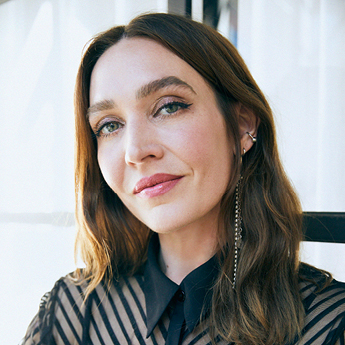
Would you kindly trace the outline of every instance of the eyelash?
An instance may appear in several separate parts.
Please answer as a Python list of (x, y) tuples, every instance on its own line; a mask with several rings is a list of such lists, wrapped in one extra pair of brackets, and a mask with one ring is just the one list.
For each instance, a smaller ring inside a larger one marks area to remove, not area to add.
[[(96, 137), (106, 137), (110, 135), (116, 134), (119, 129), (123, 126), (121, 122), (117, 121), (111, 121), (98, 125), (97, 126), (93, 131)], [(154, 118), (158, 117), (160, 112), (165, 109), (169, 107), (176, 106), (178, 107), (178, 109), (170, 113), (166, 114), (161, 114), (160, 117), (164, 117), (163, 118), (172, 116), (177, 112), (180, 110), (184, 110), (189, 108), (192, 104), (193, 103), (186, 103), (179, 101), (170, 101), (160, 107), (153, 115)], [(105, 127), (110, 125), (114, 125), (118, 127), (113, 131), (109, 133), (105, 134), (101, 134), (101, 132)]]
[[(118, 121), (109, 121), (105, 123), (100, 125), (100, 126), (98, 125), (94, 131), (95, 136), (98, 137), (106, 137), (115, 133), (119, 130), (118, 129), (122, 127), (122, 124)], [(118, 127), (112, 132), (105, 134), (101, 134), (101, 132), (106, 126), (110, 126), (108, 125), (114, 125)]]
[(171, 116), (177, 112), (182, 109), (183, 110), (188, 109), (192, 104), (191, 102), (190, 104), (179, 101), (170, 101), (163, 105), (154, 113), (153, 117), (157, 117), (161, 111), (165, 108), (167, 108), (173, 106), (178, 106), (179, 108), (175, 111), (167, 115), (160, 115), (163, 117), (167, 117)]

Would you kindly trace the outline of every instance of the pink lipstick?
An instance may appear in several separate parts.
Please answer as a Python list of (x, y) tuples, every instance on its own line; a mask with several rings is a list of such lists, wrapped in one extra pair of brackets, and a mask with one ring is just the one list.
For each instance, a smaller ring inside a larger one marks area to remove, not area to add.
[(151, 176), (142, 178), (134, 187), (133, 194), (136, 194), (141, 197), (145, 198), (149, 198), (161, 195), (166, 193), (172, 189), (183, 177), (183, 176), (172, 175), (170, 174), (159, 173)]

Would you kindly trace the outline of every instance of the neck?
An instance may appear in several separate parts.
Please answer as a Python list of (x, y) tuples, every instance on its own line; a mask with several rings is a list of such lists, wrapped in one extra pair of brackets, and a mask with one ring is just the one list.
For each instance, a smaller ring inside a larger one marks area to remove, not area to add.
[(185, 229), (178, 230), (171, 233), (159, 234), (160, 245), (159, 260), (160, 267), (167, 277), (179, 285), (186, 276), (195, 269), (206, 262), (215, 254), (217, 247), (217, 224), (211, 224), (214, 225), (205, 227), (205, 223), (204, 226), (193, 227), (191, 226)]

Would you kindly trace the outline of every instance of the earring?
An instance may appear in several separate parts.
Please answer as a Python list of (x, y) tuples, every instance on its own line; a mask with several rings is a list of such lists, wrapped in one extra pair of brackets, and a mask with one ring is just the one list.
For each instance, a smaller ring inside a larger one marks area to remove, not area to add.
[(243, 147), (243, 155), (245, 155), (246, 151), (245, 147), (244, 149)]
[(250, 134), (252, 133), (246, 132), (250, 137), (251, 138), (253, 143), (255, 143), (257, 140), (258, 139)]
[(240, 198), (241, 190), (241, 183), (243, 178), (241, 175), (237, 183), (235, 193), (235, 229), (234, 256), (234, 267), (233, 278), (232, 287), (235, 288), (237, 269), (238, 257), (238, 253), (241, 246), (242, 238), (242, 227), (241, 206), (241, 202)]

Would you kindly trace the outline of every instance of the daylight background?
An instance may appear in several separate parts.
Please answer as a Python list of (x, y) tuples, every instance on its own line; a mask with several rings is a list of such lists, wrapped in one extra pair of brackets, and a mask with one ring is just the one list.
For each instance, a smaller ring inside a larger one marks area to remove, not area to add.
[[(0, 344), (17, 344), (23, 336), (28, 325), (37, 310), (41, 296), (50, 289), (58, 278), (75, 269), (73, 256), (74, 230), (73, 138), (74, 134), (73, 105), (73, 90), (77, 70), (85, 43), (95, 34), (112, 26), (126, 23), (137, 14), (150, 11), (190, 13), (195, 20), (205, 19), (211, 25), (215, 24), (213, 13), (215, 7), (220, 14), (216, 24), (220, 32), (236, 44), (258, 83), (266, 95), (276, 115), (278, 140), (285, 167), (301, 198), (304, 211), (345, 212), (345, 147), (344, 143), (345, 123), (345, 2), (341, 0), (223, 0), (215, 1), (189, 0), (0, 0), (0, 231)], [(302, 260), (331, 271), (337, 279), (345, 280), (345, 244), (311, 243), (303, 243)]]

